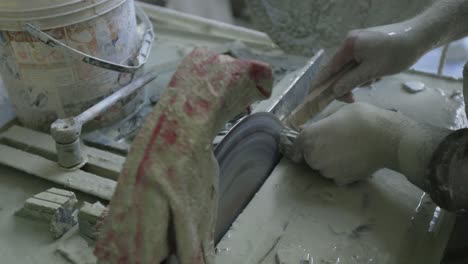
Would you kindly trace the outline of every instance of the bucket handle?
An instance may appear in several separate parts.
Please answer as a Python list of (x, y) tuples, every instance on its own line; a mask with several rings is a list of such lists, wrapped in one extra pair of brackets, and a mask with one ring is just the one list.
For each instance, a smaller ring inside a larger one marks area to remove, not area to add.
[(89, 55), (71, 47), (53, 37), (41, 30), (28, 23), (24, 25), (24, 30), (34, 37), (38, 39), (42, 42), (51, 47), (57, 47), (61, 48), (73, 56), (78, 56), (83, 62), (102, 68), (119, 72), (129, 73), (133, 73), (142, 67), (147, 62), (154, 38), (154, 33), (152, 23), (141, 9), (137, 8), (136, 13), (137, 17), (146, 25), (146, 31), (142, 39), (142, 43), (140, 47), (138, 55), (136, 57), (137, 65), (125, 65), (112, 62)]

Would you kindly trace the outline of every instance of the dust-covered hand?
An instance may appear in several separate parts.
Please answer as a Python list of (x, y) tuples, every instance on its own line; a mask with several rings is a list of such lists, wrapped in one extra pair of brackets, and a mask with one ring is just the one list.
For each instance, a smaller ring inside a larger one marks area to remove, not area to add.
[(429, 161), (436, 146), (450, 131), (435, 129), (418, 123), (399, 113), (378, 108), (374, 106), (362, 103), (353, 103), (342, 107), (336, 112), (304, 129), (297, 139), (290, 154), (290, 158), (297, 162), (305, 161), (312, 168), (319, 171), (322, 176), (333, 180), (339, 185), (345, 185), (368, 177), (378, 169), (387, 168), (398, 171), (406, 175), (410, 181), (419, 187), (423, 189), (423, 179)]
[(344, 74), (333, 84), (332, 88), (335, 94), (336, 98), (348, 99), (352, 89), (359, 86), (373, 81), (383, 76), (397, 73), (408, 68), (414, 63), (426, 52), (418, 46), (418, 40), (412, 31), (410, 27), (406, 28), (404, 23), (395, 24), (371, 28), (356, 30), (350, 32), (342, 45), (320, 71), (317, 80), (318, 84), (332, 77), (345, 67), (350, 63), (354, 63), (356, 66)]

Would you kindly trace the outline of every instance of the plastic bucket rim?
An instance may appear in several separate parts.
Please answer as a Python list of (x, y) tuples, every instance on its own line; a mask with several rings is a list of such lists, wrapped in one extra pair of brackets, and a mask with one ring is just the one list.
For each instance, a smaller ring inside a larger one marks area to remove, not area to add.
[[(44, 26), (39, 28), (42, 30), (46, 30), (65, 27), (75, 24), (81, 23), (95, 18), (103, 15), (110, 12), (126, 3), (126, 2), (130, 0), (104, 0), (102, 2), (85, 7), (81, 8), (77, 11), (65, 13), (60, 14), (46, 17), (34, 18), (8, 19), (2, 19), (0, 16), (0, 32), (5, 31), (23, 31), (23, 25), (27, 23), (35, 24), (36, 25), (42, 21), (51, 20), (60, 20), (60, 17), (68, 16), (82, 12), (83, 13), (99, 6), (104, 5), (109, 2), (112, 1), (115, 3), (101, 12), (94, 12), (93, 11), (94, 15), (88, 16), (83, 16), (83, 18), (73, 20), (65, 22), (62, 20), (53, 25)], [(6, 23), (1, 23), (6, 21), (16, 24), (16, 26), (6, 25)]]
[[(9, 9), (4, 9), (0, 8), (0, 14), (1, 12), (8, 13), (15, 13), (34, 12), (42, 11), (59, 8), (76, 4), (81, 2), (85, 2), (88, 1), (93, 3), (97, 0), (73, 0), (71, 1), (66, 3), (62, 3), (45, 7), (34, 8), (28, 9), (17, 9), (13, 10)], [(108, 0), (100, 0), (103, 1), (110, 1)]]

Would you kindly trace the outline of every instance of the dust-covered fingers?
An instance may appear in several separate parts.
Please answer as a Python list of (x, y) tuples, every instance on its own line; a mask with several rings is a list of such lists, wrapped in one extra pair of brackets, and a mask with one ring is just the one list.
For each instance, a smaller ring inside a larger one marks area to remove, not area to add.
[(314, 85), (318, 85), (324, 82), (338, 73), (347, 65), (351, 62), (355, 61), (354, 50), (355, 43), (356, 41), (357, 33), (351, 32), (340, 47), (327, 63), (322, 67), (317, 76), (314, 82)]
[(373, 68), (369, 67), (367, 63), (363, 63), (343, 74), (330, 88), (333, 89), (334, 94), (338, 98), (348, 98), (354, 88), (358, 87), (362, 84), (374, 79)]

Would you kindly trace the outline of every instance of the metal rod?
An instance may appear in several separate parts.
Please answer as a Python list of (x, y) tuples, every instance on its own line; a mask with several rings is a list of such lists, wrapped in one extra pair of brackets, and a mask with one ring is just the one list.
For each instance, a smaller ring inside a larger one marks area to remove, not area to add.
[(307, 63), (299, 72), (297, 72), (296, 76), (281, 95), (278, 98), (274, 99), (275, 101), (266, 111), (274, 114), (282, 120), (288, 116), (296, 107), (302, 103), (305, 97), (309, 94), (310, 90), (310, 85), (313, 81), (317, 74), (324, 56), (324, 50), (319, 50)]
[(120, 100), (134, 93), (156, 78), (161, 73), (153, 67), (149, 72), (134, 80), (129, 84), (120, 89), (75, 117), (61, 119), (57, 119), (51, 126), (51, 133), (56, 145), (58, 160), (58, 164), (62, 167), (71, 170), (76, 170), (83, 166), (86, 162), (86, 157), (81, 148), (81, 143), (79, 139), (83, 125), (93, 119), (102, 114)]
[(76, 121), (82, 124), (84, 124), (95, 118), (105, 112), (117, 102), (122, 99), (132, 94), (156, 78), (159, 73), (151, 71), (115, 92), (109, 96), (93, 106), (89, 108), (74, 118)]
[(450, 44), (451, 43), (447, 44), (443, 47), (439, 62), (437, 74), (440, 76), (443, 74), (443, 71), (446, 61), (447, 54)]
[[(466, 62), (463, 69), (463, 95), (465, 99), (465, 102), (467, 102), (468, 90), (468, 62)], [(465, 104), (465, 112), (467, 112), (468, 114), (468, 104)]]

